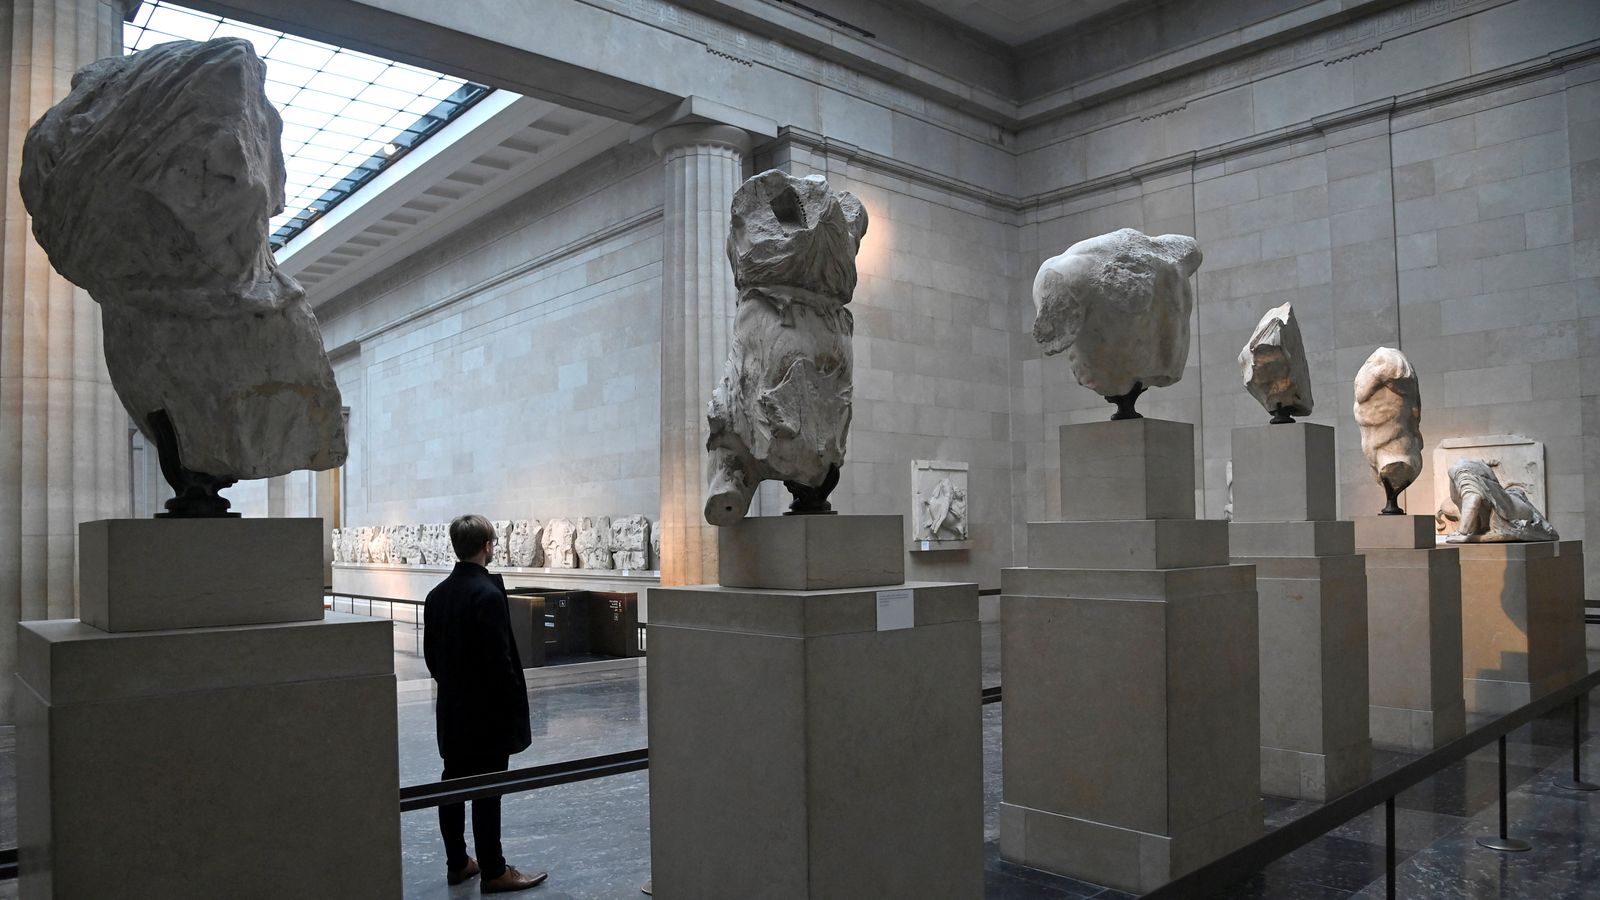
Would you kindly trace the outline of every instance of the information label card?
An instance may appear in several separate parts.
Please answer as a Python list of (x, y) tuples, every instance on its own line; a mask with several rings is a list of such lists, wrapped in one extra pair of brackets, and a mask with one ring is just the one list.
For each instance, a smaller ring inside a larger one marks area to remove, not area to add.
[(912, 628), (914, 624), (914, 592), (911, 588), (877, 591), (877, 630), (882, 631)]

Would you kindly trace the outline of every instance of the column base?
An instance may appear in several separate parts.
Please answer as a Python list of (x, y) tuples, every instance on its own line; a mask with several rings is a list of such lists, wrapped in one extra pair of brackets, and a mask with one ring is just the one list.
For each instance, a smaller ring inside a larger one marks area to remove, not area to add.
[(1258, 801), (1173, 836), (1143, 832), (1004, 802), (999, 806), (1000, 852), (1002, 859), (1046, 871), (1072, 873), (1072, 877), (1122, 890), (1141, 893), (1152, 890), (1254, 840), (1262, 834), (1262, 804)]
[(207, 900), (254, 886), (273, 896), (398, 898), (402, 895), (392, 627), (385, 621), (330, 613), (326, 621), (111, 634), (74, 620), (23, 622), (19, 637), (18, 813), (20, 892), (25, 899), (120, 897)]
[(1584, 641), (1583, 558), (1581, 541), (1459, 544), (1463, 627), (1463, 673), (1466, 710), (1474, 713), (1503, 714), (1583, 676), (1587, 669)]
[[(652, 887), (661, 900), (833, 900), (844, 897), (930, 897), (977, 900), (983, 895), (981, 655), (976, 585), (911, 583), (885, 589), (766, 592), (711, 586), (651, 589), (649, 725)], [(912, 594), (911, 626), (880, 631), (879, 602), (892, 606), (899, 591)]]
[(1373, 705), (1369, 707), (1371, 736), (1373, 745), (1381, 748), (1427, 752), (1460, 737), (1465, 733), (1465, 707), (1463, 703), (1450, 708), (1432, 709), (1410, 709)]

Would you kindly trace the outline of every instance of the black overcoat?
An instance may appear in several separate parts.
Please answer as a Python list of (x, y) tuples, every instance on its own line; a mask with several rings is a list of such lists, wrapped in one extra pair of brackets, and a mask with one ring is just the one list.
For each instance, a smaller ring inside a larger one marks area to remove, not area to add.
[(474, 563), (458, 561), (452, 573), (426, 596), (424, 611), (424, 654), (428, 669), (438, 685), (435, 709), (438, 748), (445, 760), (518, 753), (531, 744), (531, 732), (525, 680), (511, 628), (508, 603), (501, 577)]

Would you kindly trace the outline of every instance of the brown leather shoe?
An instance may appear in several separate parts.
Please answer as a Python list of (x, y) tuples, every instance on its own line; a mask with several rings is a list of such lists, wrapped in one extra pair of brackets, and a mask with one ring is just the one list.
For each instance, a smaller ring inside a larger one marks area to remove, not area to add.
[(496, 878), (480, 881), (480, 892), (485, 893), (498, 893), (519, 891), (534, 887), (544, 882), (548, 876), (548, 872), (542, 871), (531, 874), (525, 874), (513, 867), (508, 865), (503, 873)]
[(451, 870), (447, 868), (447, 884), (451, 886), (458, 885), (467, 880), (480, 874), (480, 869), (475, 859), (469, 857), (466, 865), (460, 870)]

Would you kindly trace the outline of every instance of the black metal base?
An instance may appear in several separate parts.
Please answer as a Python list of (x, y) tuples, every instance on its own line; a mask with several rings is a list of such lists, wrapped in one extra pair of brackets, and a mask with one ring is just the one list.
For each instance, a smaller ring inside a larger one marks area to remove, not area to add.
[(1381, 510), (1380, 515), (1404, 515), (1404, 510), (1397, 504), (1397, 497), (1399, 492), (1391, 487), (1387, 482), (1383, 482), (1386, 498), (1386, 506)]
[(176, 432), (166, 411), (158, 410), (149, 415), (147, 421), (156, 443), (160, 468), (165, 479), (174, 490), (175, 496), (165, 503), (166, 512), (155, 514), (159, 518), (238, 518), (241, 514), (229, 511), (230, 501), (220, 495), (220, 491), (236, 483), (236, 479), (220, 477), (187, 469), (182, 465)]
[(1141, 382), (1135, 382), (1132, 389), (1127, 393), (1122, 395), (1106, 397), (1107, 401), (1116, 405), (1116, 412), (1111, 416), (1112, 421), (1143, 418), (1134, 408), (1137, 400), (1147, 389)]
[(1561, 781), (1556, 783), (1558, 787), (1569, 790), (1587, 792), (1600, 791), (1600, 785), (1584, 781)]
[(1280, 405), (1272, 411), (1274, 412), (1269, 424), (1292, 424), (1295, 420), (1285, 407)]
[(1501, 852), (1525, 852), (1531, 850), (1531, 845), (1527, 842), (1516, 838), (1493, 836), (1479, 837), (1476, 843), (1485, 848)]
[(831, 465), (821, 485), (814, 487), (791, 481), (783, 482), (794, 498), (789, 508), (783, 515), (827, 515), (836, 514), (827, 499), (839, 481), (839, 466)]

